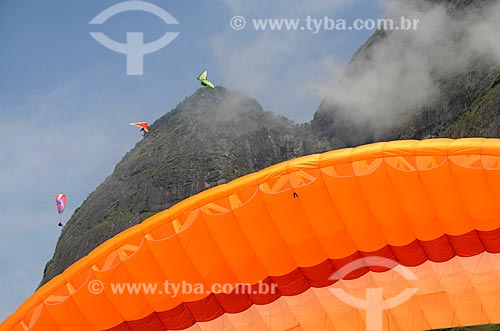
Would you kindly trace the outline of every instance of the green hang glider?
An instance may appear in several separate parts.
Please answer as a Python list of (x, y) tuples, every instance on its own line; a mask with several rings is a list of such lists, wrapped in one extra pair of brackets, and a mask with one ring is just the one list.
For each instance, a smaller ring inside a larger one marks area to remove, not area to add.
[(207, 70), (204, 70), (197, 78), (203, 86), (206, 86), (212, 88), (212, 89), (215, 88), (214, 84), (207, 79)]

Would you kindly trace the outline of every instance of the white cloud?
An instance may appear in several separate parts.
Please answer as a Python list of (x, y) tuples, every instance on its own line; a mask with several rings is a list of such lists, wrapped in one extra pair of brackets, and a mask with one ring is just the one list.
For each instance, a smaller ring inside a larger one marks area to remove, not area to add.
[[(225, 84), (257, 98), (265, 108), (285, 115), (300, 121), (309, 121), (326, 93), (325, 87), (331, 86), (343, 69), (343, 64), (336, 50), (336, 45), (342, 45), (348, 37), (347, 32), (324, 31), (316, 35), (310, 31), (252, 31), (252, 19), (267, 18), (301, 19), (303, 24), (308, 16), (320, 19), (325, 17), (336, 18), (347, 5), (354, 6), (351, 1), (299, 1), (281, 0), (266, 4), (266, 11), (262, 11), (262, 3), (257, 2), (251, 3), (238, 0), (221, 0), (229, 5), (234, 15), (244, 15), (247, 20), (247, 29), (243, 31), (229, 30), (212, 38), (210, 44), (219, 64), (219, 71)], [(364, 1), (355, 1), (359, 4)]]
[(380, 42), (365, 53), (366, 58), (357, 62), (355, 74), (347, 76), (343, 81), (333, 86), (328, 94), (328, 100), (351, 117), (372, 123), (377, 129), (389, 126), (402, 116), (406, 116), (410, 112), (417, 110), (441, 93), (435, 79), (437, 74), (455, 73), (463, 69), (466, 65), (476, 63), (479, 54), (495, 61), (500, 65), (500, 48), (496, 41), (500, 32), (497, 22), (500, 22), (500, 5), (496, 4), (480, 13), (469, 12), (453, 17), (445, 6), (413, 1), (391, 1), (389, 7), (388, 2), (383, 2), (388, 9), (388, 16), (398, 20), (402, 17), (420, 19), (417, 31), (392, 31)]
[[(495, 5), (482, 13), (468, 12), (462, 16), (452, 17), (444, 6), (421, 1), (410, 1), (378, 0), (386, 16), (399, 21), (401, 17), (420, 20), (417, 31), (393, 31), (378, 45), (369, 51), (369, 60), (358, 61), (356, 75), (341, 81), (343, 67), (335, 48), (336, 41), (347, 36), (334, 34), (317, 36), (312, 34), (293, 31), (239, 32), (229, 31), (212, 38), (211, 46), (220, 63), (222, 78), (227, 84), (258, 98), (266, 107), (296, 119), (308, 121), (315, 109), (300, 109), (303, 104), (319, 104), (323, 98), (335, 103), (352, 117), (374, 122), (379, 127), (390, 125), (396, 119), (420, 107), (440, 93), (433, 78), (436, 72), (453, 72), (476, 59), (480, 55), (500, 62), (500, 47), (497, 41), (500, 30), (500, 5)], [(287, 1), (274, 1), (271, 7), (266, 9), (266, 16), (288, 18), (322, 15), (334, 16), (353, 2), (320, 1), (311, 7), (311, 2)], [(250, 3), (238, 0), (220, 0), (228, 3), (234, 14), (251, 15), (259, 12), (258, 2)]]

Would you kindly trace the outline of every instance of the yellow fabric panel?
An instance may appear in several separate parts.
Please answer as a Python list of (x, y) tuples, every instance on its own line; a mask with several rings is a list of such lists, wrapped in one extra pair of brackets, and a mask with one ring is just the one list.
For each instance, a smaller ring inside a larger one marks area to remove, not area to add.
[(68, 297), (67, 299), (57, 305), (45, 304), (45, 308), (47, 312), (53, 319), (57, 320), (57, 328), (61, 330), (88, 331), (95, 330), (88, 321), (86, 317), (75, 302), (72, 297)]
[(421, 240), (431, 240), (440, 236), (445, 231), (438, 220), (436, 212), (420, 176), (416, 170), (416, 159), (412, 155), (404, 159), (405, 163), (401, 162), (400, 157), (391, 157), (386, 160), (386, 170), (405, 215), (410, 223), (410, 227), (414, 232), (417, 238)]
[(270, 221), (270, 215), (260, 193), (250, 201), (233, 212), (238, 219), (240, 225), (258, 259), (263, 267), (269, 275), (283, 275), (286, 270), (291, 270), (295, 269), (297, 265), (284, 240), (279, 234), (278, 230), (272, 221)]
[[(117, 310), (111, 300), (107, 297), (106, 293), (92, 293), (86, 289), (75, 291), (72, 297), (78, 307), (86, 317), (88, 321), (93, 327), (96, 330), (100, 330), (100, 328), (110, 328), (119, 323), (124, 318)], [(89, 283), (95, 282), (97, 280), (92, 273), (88, 279)], [(87, 282), (84, 286), (88, 287)], [(95, 308), (99, 306), (99, 310)]]
[(198, 271), (203, 278), (203, 282), (209, 287), (213, 284), (218, 283), (233, 283), (237, 282), (237, 278), (225, 259), (223, 254), (217, 244), (207, 227), (205, 221), (202, 217), (190, 226), (189, 231), (185, 231), (179, 234), (182, 245), (186, 252), (188, 259)]
[[(233, 213), (231, 212), (221, 215), (215, 215), (203, 214), (208, 230), (215, 242), (224, 259), (227, 263), (229, 268), (235, 275), (235, 283), (239, 283), (247, 281), (251, 279), (257, 282), (268, 276), (265, 270), (262, 266), (253, 249)], [(207, 262), (211, 263), (213, 256), (207, 256)], [(237, 247), (240, 249), (233, 249)]]
[(366, 251), (375, 251), (387, 245), (387, 241), (384, 237), (380, 226), (376, 221), (362, 193), (356, 177), (333, 177), (325, 176), (324, 178), (331, 198), (334, 202), (337, 210), (348, 232), (359, 250)]
[[(480, 155), (463, 157), (461, 156), (454, 156), (450, 157), (450, 169), (458, 190), (468, 214), (470, 216), (475, 228), (481, 230), (493, 227), (500, 222), (500, 210), (492, 194), (491, 184), (489, 183), (482, 164)], [(477, 160), (474, 164), (464, 164), (468, 159)]]
[[(94, 274), (97, 280), (104, 284), (104, 292), (112, 304), (124, 320), (134, 320), (142, 318), (148, 315), (151, 311), (152, 307), (147, 301), (144, 296), (137, 294), (121, 294), (118, 292), (113, 291), (111, 284), (124, 284), (133, 282), (133, 281), (127, 269), (122, 262), (106, 272), (101, 272), (94, 270)], [(95, 307), (95, 309), (101, 309), (101, 307)]]
[[(189, 242), (190, 236), (189, 232), (182, 232), (177, 236), (172, 238), (172, 240), (163, 240), (147, 241), (147, 245), (157, 260), (158, 261), (168, 261), (171, 263), (158, 263), (167, 281), (173, 284), (181, 284), (184, 282), (191, 284), (204, 284), (205, 280), (200, 273), (184, 248), (180, 239), (184, 236), (183, 240)], [(185, 301), (194, 301), (202, 299), (207, 296), (192, 292), (190, 293), (182, 293), (176, 296), (165, 295), (165, 300), (162, 304), (163, 310), (171, 309)]]
[(410, 225), (406, 215), (400, 206), (399, 199), (394, 189), (394, 185), (387, 175), (387, 167), (381, 158), (380, 163), (369, 175), (361, 176), (357, 176), (357, 181), (361, 191), (362, 196), (367, 203), (367, 205), (377, 223), (379, 224), (381, 233), (387, 241), (396, 246), (403, 246), (415, 240), (415, 235)]
[[(278, 235), (282, 238), (297, 266), (305, 266), (303, 267), (313, 266), (324, 261), (327, 257), (316, 237), (297, 199), (293, 198), (293, 192), (288, 191), (272, 194), (261, 194), (270, 217), (269, 221), (273, 223), (278, 231)], [(280, 274), (271, 274), (275, 276)]]
[(28, 330), (33, 331), (61, 330), (58, 328), (59, 321), (56, 322), (53, 318), (49, 313), (47, 309), (45, 304), (43, 304), (35, 308), (36, 312), (34, 317), (33, 315), (33, 320), (24, 320), (24, 323), (29, 327)]
[(124, 260), (123, 264), (129, 276), (129, 282), (140, 284), (156, 284), (159, 290), (153, 293), (149, 289), (147, 295), (146, 293), (142, 296), (154, 310), (159, 311), (164, 308), (164, 302), (165, 296), (164, 289), (162, 288), (165, 281), (167, 279), (160, 266), (161, 262), (152, 252), (147, 244), (141, 243), (140, 248), (132, 255)]
[(350, 255), (358, 250), (335, 207), (332, 199), (331, 199), (324, 182), (323, 174), (318, 173), (318, 178), (309, 185), (294, 188), (294, 192), (298, 193), (298, 197), (296, 200), (300, 205), (305, 217), (309, 223), (321, 246), (322, 251), (330, 258), (342, 258)]

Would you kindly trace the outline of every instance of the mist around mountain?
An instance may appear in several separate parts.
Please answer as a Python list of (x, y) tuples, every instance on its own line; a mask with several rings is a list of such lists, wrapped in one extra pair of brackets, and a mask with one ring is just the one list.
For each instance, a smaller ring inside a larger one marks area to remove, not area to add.
[(150, 131), (116, 166), (113, 173), (93, 192), (75, 212), (63, 230), (58, 242), (54, 256), (45, 269), (42, 285), (106, 240), (128, 228), (188, 197), (207, 189), (286, 160), (331, 149), (331, 145), (325, 140), (314, 137), (312, 133), (284, 117), (263, 110), (256, 100), (222, 87), (213, 89), (201, 88), (150, 126)]
[(314, 132), (338, 145), (348, 147), (371, 142), (404, 139), (421, 139), (441, 137), (498, 137), (498, 95), (500, 86), (500, 44), (495, 41), (500, 32), (500, 5), (498, 1), (485, 0), (481, 1), (401, 1), (391, 5), (388, 17), (420, 18), (418, 31), (377, 31), (354, 56), (342, 79), (334, 86), (325, 90), (325, 98), (311, 123)]

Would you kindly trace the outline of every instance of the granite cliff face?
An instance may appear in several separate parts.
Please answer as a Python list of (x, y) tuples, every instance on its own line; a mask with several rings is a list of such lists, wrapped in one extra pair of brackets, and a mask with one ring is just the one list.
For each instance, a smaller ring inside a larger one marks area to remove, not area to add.
[[(378, 31), (359, 49), (353, 57), (340, 83), (321, 104), (311, 123), (312, 131), (335, 146), (348, 147), (371, 142), (404, 139), (422, 139), (442, 137), (458, 138), (463, 137), (499, 137), (500, 64), (498, 50), (495, 55), (489, 52), (489, 41), (478, 32), (478, 27), (485, 28), (480, 23), (484, 16), (486, 21), (490, 11), (498, 10), (499, 1), (487, 0), (441, 0), (437, 1), (417, 1), (412, 10), (400, 9), (401, 15), (413, 14), (424, 18), (421, 23), (424, 31), (418, 34), (410, 32)], [(432, 19), (445, 21), (442, 26), (426, 27)], [(366, 101), (351, 107), (345, 100), (355, 103), (359, 100)]]
[(287, 119), (264, 111), (257, 101), (225, 88), (219, 87), (215, 89), (200, 89), (150, 126), (151, 130), (116, 166), (114, 171), (85, 201), (74, 213), (61, 234), (53, 258), (46, 266), (42, 284), (54, 277), (107, 239), (186, 198), (204, 190), (283, 161), (307, 154), (329, 150), (331, 146), (314, 137), (300, 126), (293, 123)]

